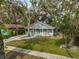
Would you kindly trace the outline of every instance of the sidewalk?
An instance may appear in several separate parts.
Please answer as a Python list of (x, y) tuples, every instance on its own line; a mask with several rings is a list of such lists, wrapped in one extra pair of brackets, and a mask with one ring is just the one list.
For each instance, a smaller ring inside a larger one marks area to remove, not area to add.
[[(23, 40), (24, 39), (25, 40), (25, 39), (31, 39), (31, 38), (34, 38), (35, 36), (28, 37), (27, 35), (18, 35), (18, 36), (14, 36), (7, 39), (4, 39), (4, 41), (6, 43), (14, 40)], [(26, 36), (26, 38), (24, 36)], [(24, 37), (24, 38), (23, 38)]]
[(18, 52), (31, 55), (44, 58), (47, 59), (74, 59), (72, 58), (66, 57), (64, 56), (56, 55), (48, 53), (41, 52), (30, 50), (19, 48), (11, 46), (7, 46), (7, 48), (5, 49), (12, 51)]

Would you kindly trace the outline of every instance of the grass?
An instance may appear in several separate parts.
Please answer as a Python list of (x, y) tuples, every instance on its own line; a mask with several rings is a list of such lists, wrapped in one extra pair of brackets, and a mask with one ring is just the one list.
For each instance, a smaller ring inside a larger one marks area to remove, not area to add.
[(35, 50), (38, 51), (50, 53), (55, 54), (66, 56), (71, 57), (71, 56), (77, 59), (79, 59), (79, 51), (78, 50), (74, 51), (69, 49), (63, 49), (65, 48), (62, 49), (58, 47), (62, 44), (64, 44), (64, 40), (62, 39), (52, 39), (48, 37), (36, 37), (36, 38), (29, 40), (21, 40), (17, 41), (19, 40), (12, 41), (6, 44), (9, 45), (22, 48), (27, 49)]

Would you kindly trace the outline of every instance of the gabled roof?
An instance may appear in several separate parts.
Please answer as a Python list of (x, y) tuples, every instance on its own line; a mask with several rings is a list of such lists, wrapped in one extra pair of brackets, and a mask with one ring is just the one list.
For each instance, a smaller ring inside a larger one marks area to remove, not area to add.
[(7, 28), (23, 28), (25, 27), (19, 24), (5, 24), (3, 25)]
[(38, 21), (30, 25), (30, 29), (54, 29), (56, 27), (53, 27), (45, 23)]

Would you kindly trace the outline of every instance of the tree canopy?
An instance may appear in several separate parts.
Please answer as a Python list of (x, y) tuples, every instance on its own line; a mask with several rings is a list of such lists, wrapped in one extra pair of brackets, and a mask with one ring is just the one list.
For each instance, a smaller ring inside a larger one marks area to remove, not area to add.
[(19, 23), (25, 26), (28, 25), (28, 29), (31, 22), (32, 23), (38, 20), (49, 24), (56, 27), (58, 29), (60, 29), (61, 33), (63, 33), (67, 38), (71, 40), (70, 42), (74, 41), (76, 36), (79, 36), (79, 29), (78, 31), (79, 27), (79, 17), (78, 19), (79, 15), (79, 0), (30, 0), (30, 1), (32, 5), (31, 9), (30, 10), (27, 8), (27, 4), (24, 4), (20, 1), (15, 0), (14, 2), (14, 0), (6, 1), (5, 0), (3, 1), (1, 0), (0, 3), (0, 22), (5, 23)]

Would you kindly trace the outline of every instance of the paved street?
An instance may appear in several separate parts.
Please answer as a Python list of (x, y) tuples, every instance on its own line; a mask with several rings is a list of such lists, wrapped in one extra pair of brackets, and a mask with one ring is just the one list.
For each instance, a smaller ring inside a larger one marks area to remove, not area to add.
[(4, 53), (1, 49), (0, 51), (0, 59), (5, 59), (4, 57)]

